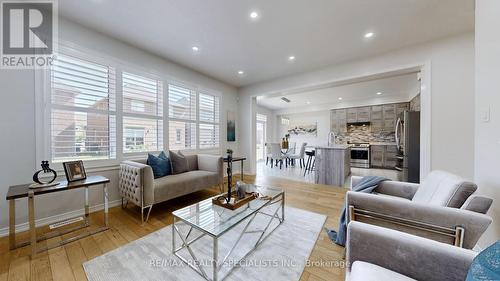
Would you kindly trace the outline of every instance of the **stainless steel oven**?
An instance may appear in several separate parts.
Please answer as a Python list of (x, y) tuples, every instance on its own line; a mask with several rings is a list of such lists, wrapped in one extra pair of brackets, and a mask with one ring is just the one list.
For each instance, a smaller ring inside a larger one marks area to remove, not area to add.
[(349, 145), (351, 150), (351, 167), (366, 168), (370, 168), (370, 146), (369, 144), (361, 143), (357, 143), (355, 144), (351, 144)]

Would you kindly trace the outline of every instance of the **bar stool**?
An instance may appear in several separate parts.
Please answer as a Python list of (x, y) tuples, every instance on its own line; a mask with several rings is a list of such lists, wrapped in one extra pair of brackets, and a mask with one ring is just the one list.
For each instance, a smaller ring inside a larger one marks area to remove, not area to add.
[(315, 150), (311, 150), (313, 151), (307, 151), (304, 153), (308, 156), (307, 161), (305, 167), (304, 176), (306, 175), (307, 171), (311, 172), (314, 168), (315, 162)]

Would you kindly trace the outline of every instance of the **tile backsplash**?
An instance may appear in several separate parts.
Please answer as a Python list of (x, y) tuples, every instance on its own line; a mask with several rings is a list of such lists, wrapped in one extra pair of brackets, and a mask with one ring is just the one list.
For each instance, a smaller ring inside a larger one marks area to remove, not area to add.
[(372, 133), (370, 125), (364, 124), (366, 125), (349, 125), (347, 129), (347, 133), (343, 133), (337, 136), (337, 143), (345, 143), (349, 142), (358, 143), (383, 142), (395, 142), (395, 137), (394, 132), (382, 132)]

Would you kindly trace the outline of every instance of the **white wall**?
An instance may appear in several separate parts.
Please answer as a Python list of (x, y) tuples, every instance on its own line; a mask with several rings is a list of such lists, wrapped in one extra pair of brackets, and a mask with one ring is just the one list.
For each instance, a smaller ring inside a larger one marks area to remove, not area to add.
[(267, 117), (266, 124), (266, 138), (265, 142), (277, 142), (276, 135), (277, 116), (276, 115), (273, 111), (267, 108), (260, 106), (256, 106), (256, 113), (264, 115)]
[[(476, 61), (475, 66), (475, 106), (476, 110), (475, 125), (475, 181), (478, 185), (480, 192), (493, 198), (494, 202), (489, 214), (493, 217), (493, 223), (479, 242), (480, 246), (485, 247), (500, 239), (500, 119), (500, 40), (497, 29), (500, 25), (500, 1), (494, 0), (476, 0), (476, 8), (475, 57)], [(490, 111), (489, 122), (483, 121), (483, 115)]]
[[(0, 106), (0, 128), (2, 135), (0, 146), (0, 154), (2, 158), (0, 166), (0, 227), (0, 234), (5, 234), (8, 223), (8, 205), (4, 198), (6, 194), (8, 186), (30, 182), (35, 169), (39, 169), (39, 165), (36, 161), (35, 108), (40, 106), (35, 104), (35, 85), (34, 80), (35, 72), (31, 70), (0, 70), (0, 83), (4, 97), (4, 101)], [(59, 37), (64, 41), (68, 41), (78, 48), (89, 49), (107, 57), (111, 57), (132, 67), (137, 66), (142, 69), (158, 75), (173, 78), (220, 92), (222, 96), (221, 113), (221, 148), (224, 153), (228, 146), (238, 153), (238, 142), (227, 144), (226, 139), (226, 110), (237, 108), (237, 90), (233, 87), (154, 55), (148, 53), (63, 19), (59, 20)], [(54, 196), (40, 196), (36, 198), (37, 219), (43, 219), (57, 214), (83, 209), (83, 191), (72, 191), (58, 194)], [(118, 200), (117, 184), (118, 172), (116, 168), (112, 170), (97, 172), (111, 179), (110, 190), (111, 200)], [(27, 213), (26, 200), (19, 200), (17, 211), (17, 223), (23, 223), (27, 221)], [(96, 189), (91, 194), (91, 206), (102, 202), (101, 191)], [(239, 123), (237, 119), (237, 135), (239, 130)]]
[[(474, 109), (472, 105), (474, 101), (474, 33), (468, 33), (402, 49), (373, 57), (336, 65), (320, 70), (302, 74), (269, 81), (240, 89), (239, 93), (241, 102), (251, 96), (268, 95), (304, 87), (324, 84), (379, 73), (430, 62), (431, 66), (431, 113), (432, 117), (431, 136), (431, 169), (443, 169), (460, 175), (466, 178), (472, 179), (474, 171)], [(245, 115), (240, 115), (243, 130), (251, 127), (251, 120)], [(241, 143), (240, 148), (246, 155), (252, 148), (252, 144)], [(240, 110), (249, 111), (250, 103), (240, 102)], [(250, 130), (242, 134), (248, 134)]]
[[(290, 127), (297, 125), (304, 125), (311, 124), (315, 122), (317, 123), (317, 136), (293, 135), (290, 136), (290, 142), (296, 142), (296, 146), (299, 147), (302, 143), (307, 142), (308, 145), (326, 145), (328, 141), (328, 134), (330, 131), (330, 111), (328, 110), (321, 111), (302, 113), (291, 114), (283, 115), (284, 117), (289, 118), (290, 122)], [(282, 137), (287, 133), (288, 126), (279, 126), (279, 136)]]

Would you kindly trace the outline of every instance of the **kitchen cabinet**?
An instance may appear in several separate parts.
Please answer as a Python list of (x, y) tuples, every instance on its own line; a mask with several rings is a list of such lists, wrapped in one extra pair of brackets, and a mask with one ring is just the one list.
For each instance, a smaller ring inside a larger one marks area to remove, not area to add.
[(357, 108), (348, 108), (347, 111), (347, 123), (356, 123), (357, 121), (357, 117), (358, 113)]
[(349, 123), (370, 122), (371, 111), (371, 107), (359, 107), (355, 108), (348, 108), (346, 113), (347, 115), (347, 123)]
[(347, 110), (345, 109), (338, 109), (337, 111), (336, 109), (336, 114), (338, 123), (339, 133), (347, 133), (347, 118), (346, 113), (347, 115)]
[(370, 165), (373, 167), (383, 167), (383, 161), (384, 147), (379, 145), (373, 145), (371, 146)]
[(371, 118), (371, 108), (369, 107), (359, 107), (361, 108), (357, 108), (357, 122), (370, 122)]
[(371, 131), (374, 133), (379, 133), (383, 130), (384, 126), (383, 119), (383, 109), (381, 105), (379, 106), (372, 106), (371, 109)]
[(337, 135), (342, 133), (346, 133), (347, 131), (346, 109), (339, 109), (337, 110), (331, 110), (331, 131), (335, 132)]
[(371, 145), (371, 167), (394, 169), (397, 161), (396, 157), (397, 153), (397, 149), (396, 145)]
[(396, 104), (396, 120), (404, 111), (409, 110), (409, 103), (398, 103), (400, 104)]

